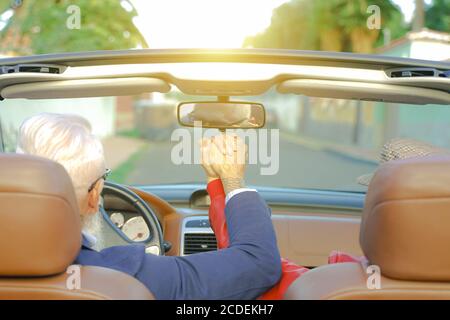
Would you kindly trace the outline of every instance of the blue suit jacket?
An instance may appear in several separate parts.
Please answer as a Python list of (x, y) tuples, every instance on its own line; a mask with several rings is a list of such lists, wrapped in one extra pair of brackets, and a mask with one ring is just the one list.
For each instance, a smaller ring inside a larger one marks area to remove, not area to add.
[(75, 262), (76, 264), (106, 267), (124, 272), (138, 279), (154, 294), (157, 299), (254, 299), (278, 282), (281, 275), (281, 264), (274, 231), (270, 216), (270, 210), (257, 192), (241, 192), (232, 197), (228, 202), (225, 209), (230, 242), (229, 248), (203, 253), (180, 257), (166, 256), (157, 256), (150, 254), (145, 254), (144, 245), (132, 245), (111, 247), (98, 252), (84, 245), (81, 250)]

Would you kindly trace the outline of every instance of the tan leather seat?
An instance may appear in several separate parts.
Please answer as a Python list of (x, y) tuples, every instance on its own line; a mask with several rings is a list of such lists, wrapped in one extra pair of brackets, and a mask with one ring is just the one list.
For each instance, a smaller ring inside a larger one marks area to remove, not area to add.
[(121, 272), (97, 267), (80, 267), (80, 289), (72, 289), (77, 282), (71, 282), (75, 273), (66, 273), (67, 269), (75, 259), (81, 247), (81, 230), (77, 203), (70, 178), (62, 166), (56, 163), (42, 158), (25, 155), (11, 154), (0, 154), (0, 299), (153, 299), (153, 295), (137, 280)]
[(367, 264), (351, 263), (333, 264), (319, 267), (306, 273), (293, 283), (286, 293), (285, 299), (450, 299), (450, 156), (442, 155), (432, 156), (395, 161), (384, 164), (378, 169), (369, 186), (366, 198), (360, 230), (360, 245), (370, 265), (378, 265), (381, 272), (380, 289), (369, 289), (367, 285), (368, 279)]

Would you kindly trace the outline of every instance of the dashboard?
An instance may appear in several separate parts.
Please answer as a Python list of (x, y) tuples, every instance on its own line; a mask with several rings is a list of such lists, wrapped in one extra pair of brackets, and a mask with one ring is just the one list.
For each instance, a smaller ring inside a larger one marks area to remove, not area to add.
[[(326, 263), (329, 253), (333, 250), (340, 250), (357, 255), (361, 254), (358, 241), (360, 218), (365, 196), (363, 193), (310, 190), (300, 190), (261, 188), (256, 188), (272, 210), (272, 220), (274, 224), (281, 255), (301, 265), (312, 267)], [(204, 185), (157, 185), (153, 186), (128, 187), (134, 192), (154, 211), (163, 234), (165, 256), (183, 256), (217, 250), (217, 241), (209, 223), (208, 212), (210, 201)], [(105, 195), (105, 211), (111, 224), (120, 230), (120, 236), (110, 228), (105, 231), (110, 232), (114, 244), (145, 243), (145, 239), (152, 236), (144, 218), (132, 204), (112, 195)]]
[(184, 256), (185, 255), (211, 251), (217, 250), (217, 241), (213, 231), (210, 226), (209, 218), (205, 215), (201, 215), (199, 216), (189, 216), (184, 218), (182, 223), (180, 251), (180, 255)]
[[(180, 256), (209, 251), (217, 250), (217, 244), (215, 236), (210, 226), (209, 222), (207, 209), (210, 203), (210, 199), (205, 190), (199, 190), (195, 192), (194, 200), (191, 202), (191, 206), (198, 209), (190, 210), (184, 206), (180, 207), (167, 203), (163, 200), (159, 199), (161, 202), (167, 204), (162, 208), (155, 205), (155, 199), (148, 199), (153, 195), (132, 188), (155, 212), (158, 217), (158, 222), (161, 228), (164, 232), (164, 249), (166, 254), (169, 253)], [(133, 202), (120, 197), (120, 194), (114, 193), (105, 193), (103, 196), (103, 207), (104, 223), (109, 224), (102, 230), (102, 234), (105, 238), (106, 246), (119, 245), (123, 245), (131, 243), (141, 243), (146, 244), (153, 236), (144, 215), (134, 206)], [(174, 218), (176, 222), (173, 226), (168, 227), (167, 222)], [(172, 243), (174, 248), (171, 251)], [(189, 212), (185, 212), (186, 208)]]

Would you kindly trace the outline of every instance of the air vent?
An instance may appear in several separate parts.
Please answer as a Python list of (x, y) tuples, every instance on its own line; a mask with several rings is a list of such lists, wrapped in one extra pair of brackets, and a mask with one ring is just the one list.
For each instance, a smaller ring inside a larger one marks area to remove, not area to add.
[(217, 242), (214, 233), (184, 233), (184, 249), (183, 254), (185, 255), (204, 252), (212, 251), (217, 250)]
[(18, 70), (20, 71), (18, 72), (29, 72), (42, 73), (46, 73), (59, 74), (60, 71), (59, 68), (43, 66), (20, 66)]
[(439, 70), (432, 68), (403, 68), (401, 69), (394, 69), (388, 70), (387, 74), (392, 78), (400, 78), (421, 77), (446, 77), (445, 73)]
[(25, 72), (28, 73), (61, 74), (63, 73), (66, 67), (65, 66), (53, 65), (32, 65), (22, 64), (24, 65), (5, 66), (1, 66), (0, 69), (0, 74), (15, 73), (21, 73)]

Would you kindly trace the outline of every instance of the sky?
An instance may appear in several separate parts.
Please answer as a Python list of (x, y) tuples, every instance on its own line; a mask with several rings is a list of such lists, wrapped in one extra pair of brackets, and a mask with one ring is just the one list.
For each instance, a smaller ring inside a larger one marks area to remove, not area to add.
[(177, 0), (131, 0), (138, 12), (138, 16), (134, 22), (146, 39), (150, 48), (200, 48), (205, 47), (214, 48), (241, 47), (245, 36), (255, 34), (263, 30), (270, 25), (272, 10), (287, 1), (285, 0)]
[[(415, 6), (414, 3), (416, 1), (412, 0), (394, 0), (392, 1), (400, 7), (405, 17), (406, 21), (410, 22), (413, 15)], [(431, 0), (424, 0), (425, 4), (429, 4), (433, 1)]]
[[(135, 18), (134, 22), (146, 39), (150, 48), (237, 48), (241, 47), (245, 37), (262, 31), (270, 25), (272, 10), (288, 0), (131, 0), (138, 12), (138, 17)], [(393, 0), (402, 10), (407, 21), (410, 21), (414, 11), (414, 0)], [(424, 1), (428, 4), (431, 0)]]

